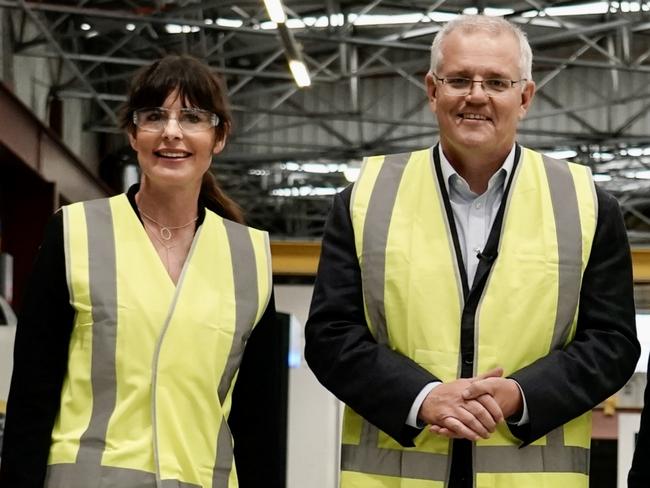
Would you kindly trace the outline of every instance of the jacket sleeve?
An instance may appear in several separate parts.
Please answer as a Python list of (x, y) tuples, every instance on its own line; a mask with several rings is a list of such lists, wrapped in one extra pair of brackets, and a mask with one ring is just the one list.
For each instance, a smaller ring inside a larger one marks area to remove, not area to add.
[(438, 379), (410, 359), (383, 345), (377, 344), (369, 329), (365, 319), (360, 270), (355, 249), (353, 230), (349, 212), (350, 192), (350, 187), (335, 198), (324, 232), (320, 261), (310, 311), (305, 331), (305, 358), (319, 381), (342, 401), (370, 422), (405, 446), (413, 446), (412, 440), (420, 431), (405, 424), (409, 411), (416, 396), (426, 384)]
[(0, 486), (4, 488), (43, 488), (54, 423), (59, 410), (61, 391), (67, 364), (69, 343), (74, 317), (74, 313), (69, 301), (63, 244), (63, 222), (61, 214), (57, 213), (50, 221), (26, 288), (22, 309), (19, 315), (15, 342), (13, 371), (7, 407), (6, 423), (0, 467)]
[(232, 395), (232, 406), (228, 421), (234, 441), (234, 452), (240, 488), (254, 488), (262, 486), (270, 488), (278, 488), (284, 485), (286, 462), (285, 456), (286, 452), (286, 401), (288, 376), (286, 371), (288, 343), (282, 341), (288, 337), (282, 333), (277, 322), (273, 295), (263, 316), (253, 330), (247, 342)]
[(591, 253), (583, 277), (575, 338), (563, 349), (555, 351), (511, 375), (520, 385), (525, 395), (531, 422), (524, 426), (509, 426), (514, 435), (527, 444), (539, 438), (552, 430), (591, 409), (623, 387), (633, 373), (640, 353), (640, 347), (636, 337), (631, 256), (625, 227), (618, 204), (612, 196), (597, 188), (598, 208), (598, 220)]

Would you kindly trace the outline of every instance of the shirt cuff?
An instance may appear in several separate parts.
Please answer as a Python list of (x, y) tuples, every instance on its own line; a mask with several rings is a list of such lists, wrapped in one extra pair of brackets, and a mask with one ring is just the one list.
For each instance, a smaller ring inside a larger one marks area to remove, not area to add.
[(406, 425), (417, 428), (423, 428), (425, 424), (419, 421), (417, 417), (421, 406), (427, 395), (437, 386), (441, 384), (441, 382), (431, 382), (424, 386), (420, 393), (416, 397), (412, 405), (406, 420)]
[(529, 417), (527, 405), (525, 396), (523, 390), (517, 381), (513, 380), (517, 385), (520, 391), (522, 399), (522, 404), (523, 404), (521, 417), (518, 419), (511, 417), (506, 422), (512, 425), (521, 426), (525, 425), (529, 423)]

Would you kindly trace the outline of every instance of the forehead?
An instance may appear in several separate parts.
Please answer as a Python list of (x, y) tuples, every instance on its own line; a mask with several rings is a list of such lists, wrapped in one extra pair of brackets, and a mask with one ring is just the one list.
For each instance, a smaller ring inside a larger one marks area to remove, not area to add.
[(475, 74), (485, 76), (505, 76), (515, 78), (519, 76), (520, 68), (520, 51), (518, 39), (510, 32), (495, 33), (482, 30), (477, 30), (468, 32), (461, 29), (457, 29), (451, 32), (444, 40), (441, 47), (442, 60), (438, 68), (444, 74)]
[(181, 97), (179, 88), (175, 88), (168, 93), (163, 102), (162, 106), (166, 108), (179, 108), (192, 107), (192, 103), (185, 97)]

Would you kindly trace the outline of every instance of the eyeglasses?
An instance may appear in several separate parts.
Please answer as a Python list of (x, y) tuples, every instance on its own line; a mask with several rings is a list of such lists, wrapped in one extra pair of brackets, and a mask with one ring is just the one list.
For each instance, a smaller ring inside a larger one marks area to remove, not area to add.
[[(219, 117), (215, 114), (209, 111), (196, 108), (184, 108), (177, 110), (172, 110), (162, 107), (137, 109), (133, 113), (133, 122), (139, 129), (149, 132), (162, 132), (167, 125), (170, 119), (175, 118), (181, 130), (188, 133), (205, 131), (217, 126), (220, 121)], [(171, 116), (176, 113), (175, 117)]]
[(441, 83), (446, 93), (451, 96), (466, 96), (470, 94), (474, 84), (479, 83), (485, 93), (488, 97), (498, 97), (517, 84), (528, 81), (527, 79), (513, 80), (498, 78), (479, 80), (473, 80), (468, 78), (456, 77), (441, 78), (433, 74), (437, 81)]

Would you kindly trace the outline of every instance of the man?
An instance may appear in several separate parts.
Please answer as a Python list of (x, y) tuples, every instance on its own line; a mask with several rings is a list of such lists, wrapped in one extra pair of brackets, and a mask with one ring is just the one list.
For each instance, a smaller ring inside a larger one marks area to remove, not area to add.
[(433, 41), (430, 72), (426, 76), (428, 96), (440, 129), (440, 142), (433, 148), (412, 153), (368, 158), (355, 185), (336, 196), (323, 238), (322, 252), (306, 334), (306, 359), (320, 381), (347, 405), (343, 421), (341, 487), (375, 487), (588, 487), (590, 409), (619, 389), (632, 374), (640, 350), (635, 334), (630, 253), (617, 201), (594, 186), (586, 167), (548, 159), (515, 143), (517, 125), (528, 110), (536, 89), (531, 76), (532, 53), (523, 32), (503, 19), (477, 16), (461, 17), (447, 24)]

